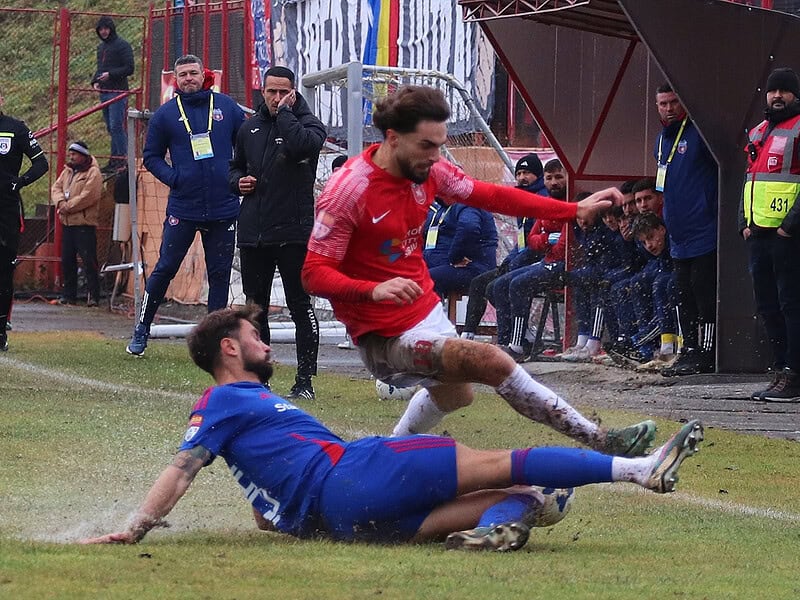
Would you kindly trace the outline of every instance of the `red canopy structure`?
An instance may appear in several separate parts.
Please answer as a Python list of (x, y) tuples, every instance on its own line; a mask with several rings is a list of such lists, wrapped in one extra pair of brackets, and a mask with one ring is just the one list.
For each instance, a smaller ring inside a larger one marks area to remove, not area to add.
[(800, 18), (772, 10), (773, 2), (760, 2), (768, 8), (714, 0), (460, 0), (466, 19), (478, 21), (528, 106), (569, 172), (572, 190), (592, 190), (632, 178), (655, 175), (656, 165), (651, 151), (661, 127), (655, 107), (655, 89), (663, 82), (669, 82), (690, 114), (719, 164), (718, 370), (722, 372), (763, 371), (770, 356), (756, 322), (745, 248), (737, 230), (737, 215), (745, 166), (745, 130), (762, 120), (764, 85), (770, 70), (781, 65), (800, 69)]

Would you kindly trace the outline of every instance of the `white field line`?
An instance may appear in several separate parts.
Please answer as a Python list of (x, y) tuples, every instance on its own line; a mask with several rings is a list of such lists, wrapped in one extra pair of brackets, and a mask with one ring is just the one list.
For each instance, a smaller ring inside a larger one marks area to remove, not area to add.
[[(5, 356), (0, 356), (0, 364), (23, 371), (39, 375), (44, 375), (57, 381), (78, 386), (89, 387), (104, 391), (124, 391), (137, 394), (149, 394), (172, 399), (189, 400), (195, 399), (197, 395), (192, 394), (141, 388), (120, 384), (113, 384), (105, 381), (78, 376), (24, 362)], [(786, 522), (800, 522), (800, 514), (766, 508), (755, 507), (733, 502), (695, 496), (686, 492), (674, 492), (667, 497), (689, 504), (737, 515), (757, 517)], [(603, 486), (614, 492), (645, 494), (651, 493), (639, 488), (607, 484)], [(360, 430), (348, 430), (348, 434), (356, 433), (360, 436), (380, 434), (367, 432)]]
[(127, 392), (140, 395), (148, 395), (181, 400), (193, 400), (198, 398), (199, 394), (183, 393), (165, 390), (152, 389), (108, 382), (95, 379), (87, 378), (53, 369), (49, 369), (38, 365), (27, 363), (5, 356), (0, 355), (0, 365), (37, 375), (46, 376), (48, 379), (78, 387), (88, 387), (102, 391), (121, 392)]

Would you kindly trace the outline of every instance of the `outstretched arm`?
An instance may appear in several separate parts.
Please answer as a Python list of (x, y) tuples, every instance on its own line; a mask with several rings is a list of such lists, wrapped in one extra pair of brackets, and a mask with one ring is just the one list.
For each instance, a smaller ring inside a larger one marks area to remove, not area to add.
[(187, 490), (195, 477), (211, 456), (209, 451), (200, 445), (192, 449), (177, 453), (170, 465), (166, 467), (151, 488), (143, 502), (124, 531), (81, 540), (81, 544), (104, 544), (113, 543), (134, 544), (141, 540), (150, 529), (164, 525), (163, 519), (172, 509)]

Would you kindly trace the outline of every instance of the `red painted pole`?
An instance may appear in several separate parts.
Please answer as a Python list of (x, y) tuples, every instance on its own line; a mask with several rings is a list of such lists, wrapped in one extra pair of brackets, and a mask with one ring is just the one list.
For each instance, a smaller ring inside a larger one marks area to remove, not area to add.
[(209, 60), (210, 30), (210, 3), (205, 1), (203, 13), (203, 45), (202, 60), (205, 67), (210, 69)]
[(190, 6), (185, 1), (182, 10), (182, 30), (183, 34), (182, 45), (182, 55), (185, 55), (189, 53), (190, 17)]
[(220, 84), (220, 91), (225, 94), (229, 94), (229, 70), (229, 8), (227, 0), (223, 0), (221, 7), (221, 62), (222, 76)]
[(163, 71), (169, 71), (171, 68), (171, 63), (169, 55), (170, 54), (169, 50), (171, 45), (171, 21), (170, 0), (165, 0), (164, 21), (164, 34), (163, 57)]
[[(59, 57), (58, 82), (58, 100), (56, 138), (57, 148), (56, 173), (62, 173), (66, 160), (66, 150), (68, 131), (68, 96), (69, 74), (70, 39), (71, 25), (70, 14), (67, 8), (62, 7), (59, 11)], [(54, 264), (56, 285), (60, 285), (62, 275), (61, 268), (62, 226), (60, 220), (56, 217), (54, 237), (55, 256), (60, 260)]]

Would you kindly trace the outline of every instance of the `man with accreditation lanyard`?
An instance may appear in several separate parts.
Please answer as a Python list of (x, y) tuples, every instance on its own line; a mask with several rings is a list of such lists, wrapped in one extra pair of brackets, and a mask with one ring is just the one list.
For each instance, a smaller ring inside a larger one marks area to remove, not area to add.
[[(239, 198), (228, 188), (227, 175), (237, 131), (245, 119), (243, 111), (232, 98), (211, 90), (214, 74), (204, 69), (200, 58), (186, 54), (175, 62), (176, 96), (158, 109), (150, 120), (143, 155), (145, 168), (170, 188), (159, 258), (155, 268), (148, 278), (142, 305), (133, 336), (126, 350), (132, 355), (142, 355), (146, 348), (151, 324), (170, 283), (177, 272), (198, 231), (201, 235), (204, 250), (208, 282), (208, 312), (227, 306), (230, 275), (235, 245), (236, 221), (239, 211)], [(165, 160), (168, 150), (171, 164)]]

